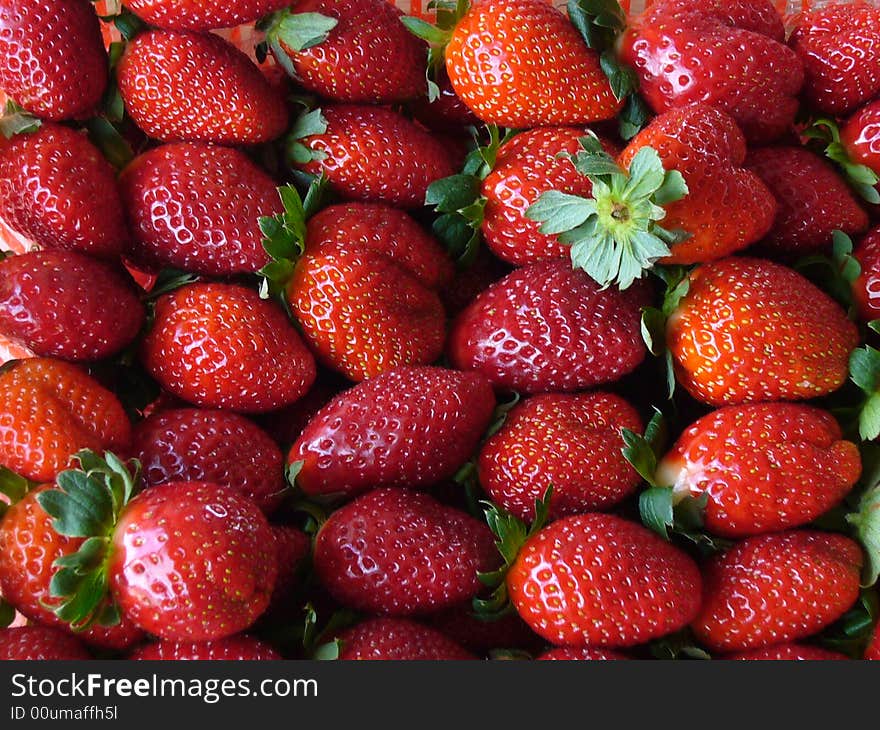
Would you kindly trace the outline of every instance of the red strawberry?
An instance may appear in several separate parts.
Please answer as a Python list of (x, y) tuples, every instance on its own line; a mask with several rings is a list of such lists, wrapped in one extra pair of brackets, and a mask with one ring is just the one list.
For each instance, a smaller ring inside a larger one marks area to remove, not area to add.
[(871, 641), (864, 654), (864, 659), (869, 660), (880, 660), (880, 629), (879, 631), (875, 625), (875, 629)]
[(328, 377), (326, 372), (319, 372), (315, 383), (305, 396), (294, 403), (281, 409), (270, 412), (257, 417), (257, 422), (286, 453), (298, 438), (305, 427), (315, 414), (344, 389), (350, 387), (350, 383), (341, 378)]
[(345, 250), (321, 255), (306, 254), (299, 260), (285, 289), (285, 296), (306, 340), (322, 363), (353, 381), (360, 381), (401, 366), (429, 364), (442, 354), (446, 331), (445, 313), (437, 293), (425, 286), (417, 276), (387, 256), (371, 250)]
[(692, 624), (697, 638), (711, 650), (732, 652), (765, 647), (810, 636), (839, 618), (851, 607), (858, 597), (862, 552), (858, 545), (848, 538), (838, 534), (799, 530), (766, 535), (749, 538), (711, 560), (704, 570), (703, 606)]
[(549, 486), (553, 487), (549, 512), (556, 517), (587, 512), (611, 507), (633, 492), (642, 479), (621, 454), (623, 427), (638, 432), (643, 430), (641, 419), (633, 407), (617, 395), (597, 392), (579, 394), (546, 394), (533, 396), (515, 406), (507, 415), (503, 425), (482, 447), (477, 464), (480, 484), (500, 507), (526, 521), (533, 513), (535, 502), (542, 497)]
[(10, 141), (0, 140), (0, 215), (11, 227), (44, 247), (70, 249), (104, 258), (114, 258), (122, 252), (129, 239), (113, 169), (85, 135), (67, 127), (44, 122), (36, 132), (15, 135)]
[(237, 635), (212, 641), (194, 642), (166, 640), (144, 646), (134, 651), (128, 658), (129, 660), (200, 661), (212, 660), (219, 661), (258, 661), (281, 660), (281, 656), (273, 647), (255, 638), (245, 635)]
[(507, 574), (506, 585), (513, 606), (534, 631), (552, 643), (563, 646), (624, 647), (639, 644), (682, 628), (698, 614), (700, 599), (700, 573), (690, 557), (642, 526), (615, 516), (596, 513), (563, 518), (540, 530), (525, 542)]
[(859, 276), (853, 285), (853, 296), (860, 316), (865, 322), (880, 318), (880, 227), (875, 227), (859, 242), (853, 253), (860, 265), (861, 271)]
[(441, 504), (428, 495), (403, 489), (377, 489), (336, 510), (320, 530), (315, 541), (314, 564), (316, 573), (323, 586), (343, 605), (362, 611), (400, 616), (429, 612), (455, 605), (475, 596), (482, 586), (476, 573), (493, 569), (497, 561), (491, 532), (485, 525), (461, 511)]
[(328, 206), (308, 220), (306, 239), (307, 253), (317, 256), (336, 252), (373, 251), (386, 255), (414, 275), (428, 288), (437, 290), (447, 285), (454, 274), (449, 257), (436, 239), (428, 233), (405, 212), (382, 204), (352, 202)]
[(440, 291), (440, 296), (448, 315), (453, 318), (460, 313), (483, 291), (510, 272), (511, 268), (488, 252), (485, 247), (479, 247), (473, 261), (467, 266), (456, 271), (450, 284)]
[[(857, 165), (863, 165), (876, 175), (880, 175), (880, 100), (875, 100), (862, 107), (850, 117), (840, 129), (840, 139), (845, 157), (844, 168), (847, 162)], [(870, 189), (861, 193), (868, 199), (873, 198)], [(856, 183), (867, 184), (862, 182), (860, 174), (856, 170)]]
[(861, 473), (861, 461), (856, 444), (842, 440), (840, 427), (830, 413), (804, 405), (779, 403), (724, 407), (701, 418), (688, 428), (658, 465), (657, 476), (658, 483), (672, 485), (677, 498), (708, 496), (704, 517), (706, 529), (714, 534), (730, 537), (753, 535), (804, 525), (831, 509), (851, 490)]
[(43, 0), (37, 3), (26, 0), (1, 0), (0, 5), (0, 27), (3, 31), (0, 41), (0, 89), (28, 111), (43, 118), (54, 120), (77, 118), (89, 115), (99, 103), (107, 86), (108, 66), (98, 19), (92, 6), (87, 0)]
[(0, 661), (9, 661), (76, 660), (87, 660), (92, 658), (76, 638), (56, 628), (34, 625), (0, 629)]
[(586, 647), (575, 648), (571, 647), (560, 647), (546, 652), (535, 658), (538, 660), (563, 660), (567, 661), (592, 660), (625, 660), (629, 658), (623, 654), (605, 649)]
[(468, 650), (484, 656), (496, 649), (533, 652), (542, 650), (544, 643), (522, 620), (515, 612), (510, 612), (492, 620), (486, 620), (475, 612), (471, 601), (434, 613), (425, 619), (430, 625)]
[(798, 104), (796, 97), (803, 82), (803, 67), (797, 55), (785, 45), (785, 31), (782, 18), (770, 0), (659, 0), (633, 21), (622, 42), (621, 59), (635, 68), (639, 76), (641, 93), (655, 112), (660, 113), (696, 102), (708, 103), (732, 115), (751, 141), (767, 141), (781, 136), (793, 123)]
[[(294, 13), (281, 12), (267, 30), (269, 46), (279, 63), (306, 89), (328, 99), (356, 103), (392, 103), (414, 98), (424, 93), (426, 85), (424, 70), (427, 57), (427, 46), (407, 30), (401, 21), (402, 11), (386, 0), (301, 0), (293, 7)], [(314, 28), (315, 19), (304, 14), (320, 14), (325, 19), (319, 34)]]
[(154, 414), (136, 426), (133, 432), (131, 454), (142, 463), (144, 485), (151, 486), (173, 481), (204, 481), (229, 486), (253, 500), (263, 511), (269, 512), (279, 505), (284, 489), (281, 451), (268, 435), (252, 422), (237, 414), (217, 410), (173, 409)]
[(857, 0), (853, 2), (838, 2), (803, 13), (798, 18), (789, 43), (804, 63), (805, 75), (804, 91), (808, 102), (823, 113), (837, 115), (845, 114), (880, 93), (880, 9), (873, 4)]
[(745, 660), (798, 661), (841, 660), (849, 659), (844, 654), (812, 646), (796, 644), (781, 644), (775, 646), (758, 649), (724, 657), (728, 659)]
[(0, 372), (0, 464), (29, 479), (42, 482), (50, 481), (67, 466), (72, 455), (82, 448), (125, 450), (130, 442), (131, 428), (127, 417), (117, 398), (74, 365), (50, 358), (34, 358), (16, 362)]
[(293, 527), (272, 525), (271, 529), (275, 539), (278, 570), (275, 586), (267, 612), (274, 613), (284, 613), (289, 608), (288, 603), (295, 591), (300, 585), (305, 565), (310, 561), (311, 545), (311, 539), (306, 533)]
[(302, 462), (296, 480), (300, 489), (311, 495), (341, 494), (352, 496), (375, 487), (416, 487), (429, 486), (450, 478), (475, 450), (491, 418), (495, 404), (494, 394), (486, 379), (475, 373), (461, 373), (436, 367), (398, 368), (372, 378), (337, 396), (310, 421), (288, 454), (288, 463)]
[[(569, 248), (558, 241), (558, 236), (539, 233), (540, 224), (525, 217), (526, 209), (538, 200), (541, 194), (553, 189), (589, 198), (592, 193), (592, 184), (589, 178), (579, 173), (564, 153), (573, 154), (582, 149), (578, 140), (586, 134), (584, 128), (564, 127), (549, 127), (530, 130), (516, 135), (500, 147), (494, 168), (482, 183), (481, 192), (486, 201), (481, 231), (486, 244), (490, 250), (502, 259), (516, 265), (522, 265), (549, 258), (568, 258)], [(603, 141), (603, 146), (609, 154), (617, 153), (609, 143)]]
[(258, 20), (264, 15), (287, 5), (290, 0), (197, 0), (124, 0), (123, 4), (150, 25), (173, 30), (187, 30), (200, 31), (233, 27)]
[(640, 285), (625, 293), (613, 288), (602, 289), (583, 271), (572, 269), (570, 261), (554, 260), (531, 265), (515, 271), (486, 289), (459, 315), (451, 329), (448, 346), (450, 359), (456, 368), (478, 370), (499, 387), (530, 393), (578, 390), (617, 380), (640, 364), (646, 354), (639, 327), (640, 308), (647, 303), (647, 290)]
[(666, 169), (675, 169), (683, 176), (688, 188), (687, 196), (664, 206), (666, 215), (662, 222), (666, 229), (681, 229), (691, 236), (671, 246), (672, 254), (664, 262), (688, 264), (716, 259), (742, 249), (762, 238), (771, 229), (777, 206), (772, 193), (756, 174), (742, 168), (746, 155), (745, 139), (731, 116), (702, 103), (668, 110), (656, 118), (629, 143), (618, 160), (621, 165), (630, 169), (637, 153), (645, 147), (655, 148)]
[(513, 128), (579, 124), (612, 118), (621, 108), (600, 65), (597, 51), (587, 48), (579, 33), (562, 12), (542, 0), (490, 0), (486, 2), (475, 2), (453, 30), (445, 50), (446, 71), (457, 94), (483, 121)]
[(0, 262), (0, 333), (27, 346), (38, 355), (53, 356), (70, 360), (97, 360), (114, 354), (130, 343), (140, 330), (145, 314), (132, 282), (115, 268), (72, 251), (48, 250), (8, 257)]
[(315, 362), (280, 308), (243, 286), (217, 283), (197, 283), (182, 287), (161, 297), (156, 303), (154, 324), (142, 343), (142, 360), (146, 368), (166, 390), (189, 402), (205, 407), (217, 407), (248, 412), (261, 412), (276, 409), (295, 401), (307, 392), (315, 377)]
[(860, 234), (868, 228), (868, 217), (850, 188), (830, 164), (808, 150), (797, 147), (765, 147), (750, 151), (746, 161), (746, 167), (756, 173), (769, 188), (778, 204), (774, 225), (761, 243), (762, 249), (785, 256), (795, 256), (830, 249), (833, 230), (840, 230), (849, 235)]
[[(0, 526), (0, 583), (5, 599), (30, 619), (48, 625), (66, 627), (67, 622), (55, 614), (59, 601), (51, 592), (52, 579), (59, 571), (54, 561), (62, 557), (69, 557), (78, 551), (84, 542), (84, 538), (61, 536), (53, 529), (52, 519), (39, 504), (40, 495), (44, 494), (53, 487), (47, 484), (34, 489), (9, 508)], [(141, 640), (142, 632), (126, 617), (114, 625), (104, 626), (96, 623), (78, 635), (90, 644), (117, 649), (127, 648)]]
[(800, 400), (828, 394), (839, 388), (847, 378), (849, 354), (858, 341), (856, 328), (836, 302), (792, 269), (765, 260), (748, 258), (730, 258), (698, 267), (690, 276), (690, 287), (669, 319), (667, 327), (667, 345), (674, 358), (677, 380), (699, 401), (713, 405), (719, 405), (778, 400)]
[(255, 272), (268, 262), (269, 258), (263, 247), (258, 217), (280, 212), (282, 207), (274, 181), (239, 150), (198, 143), (177, 143), (157, 147), (139, 156), (127, 166), (120, 178), (120, 189), (131, 226), (133, 241), (131, 255), (138, 263), (155, 268), (170, 267), (202, 274), (218, 276)]
[(114, 529), (107, 570), (113, 595), (123, 613), (143, 629), (164, 639), (202, 641), (224, 638), (248, 628), (265, 609), (269, 603), (277, 572), (274, 538), (264, 516), (253, 502), (229, 487), (201, 482), (171, 482), (144, 490), (125, 507)]
[(298, 139), (292, 150), (292, 164), (313, 175), (325, 174), (332, 188), (344, 198), (387, 203), (404, 207), (418, 207), (424, 205), (427, 188), (434, 181), (451, 175), (455, 172), (454, 159), (445, 146), (420, 127), (403, 116), (387, 108), (352, 105), (326, 106), (318, 115), (308, 114), (309, 124), (302, 120), (291, 136)]
[(128, 112), (136, 124), (150, 137), (164, 141), (190, 140), (234, 144), (252, 144), (273, 140), (287, 128), (288, 116), (282, 93), (271, 86), (255, 64), (243, 53), (217, 35), (166, 31), (148, 31), (139, 35), (128, 44), (117, 69), (118, 84)]
[(339, 660), (381, 660), (404, 661), (472, 660), (477, 658), (439, 632), (409, 620), (392, 618), (378, 618), (367, 620), (344, 632), (338, 637), (341, 647)]
[(479, 120), (455, 92), (446, 73), (442, 70), (436, 82), (438, 94), (437, 98), (432, 101), (427, 97), (423, 97), (411, 106), (412, 113), (419, 122), (430, 129), (439, 132), (458, 132), (470, 126), (475, 126), (479, 125)]

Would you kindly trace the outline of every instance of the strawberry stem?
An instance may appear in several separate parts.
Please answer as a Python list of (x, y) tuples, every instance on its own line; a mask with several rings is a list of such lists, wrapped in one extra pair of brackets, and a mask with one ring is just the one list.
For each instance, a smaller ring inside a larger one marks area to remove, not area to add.
[(816, 140), (822, 146), (825, 156), (837, 164), (852, 188), (866, 201), (872, 204), (880, 204), (880, 192), (875, 188), (880, 180), (875, 172), (865, 165), (853, 162), (841, 140), (839, 128), (834, 120), (827, 118), (820, 118), (813, 121), (801, 134), (808, 140)]

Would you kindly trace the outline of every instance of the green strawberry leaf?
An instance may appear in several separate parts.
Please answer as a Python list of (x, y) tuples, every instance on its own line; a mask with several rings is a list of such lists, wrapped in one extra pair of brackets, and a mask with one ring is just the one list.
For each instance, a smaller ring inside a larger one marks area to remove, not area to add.
[(633, 92), (627, 96), (623, 108), (618, 116), (618, 132), (623, 140), (628, 141), (641, 131), (646, 125), (651, 117), (650, 110), (640, 94)]
[(673, 491), (672, 487), (653, 486), (639, 494), (639, 512), (643, 524), (666, 540), (670, 539), (669, 531), (674, 527), (674, 518)]
[(880, 573), (880, 484), (870, 489), (862, 496), (857, 511), (847, 515), (847, 520), (853, 528), (864, 549), (866, 560), (862, 580), (863, 586), (869, 587), (875, 584)]
[(802, 258), (793, 264), (795, 268), (845, 308), (852, 319), (856, 317), (856, 308), (853, 296), (853, 286), (861, 274), (861, 267), (858, 261), (853, 255), (853, 243), (849, 236), (840, 230), (835, 230), (832, 234), (832, 245), (830, 255), (817, 254)]
[(880, 383), (880, 351), (868, 345), (862, 348), (855, 349), (851, 354), (849, 363), (850, 375), (851, 380), (863, 391), (864, 398), (859, 415), (859, 434), (862, 439), (868, 441), (874, 440), (880, 436), (880, 393), (877, 388)]
[(451, 33), (435, 25), (433, 25), (420, 18), (412, 16), (403, 16), (400, 20), (407, 29), (414, 35), (432, 45), (445, 47), (451, 37)]
[(18, 134), (29, 133), (33, 133), (41, 126), (42, 122), (37, 118), (24, 111), (24, 109), (11, 100), (7, 100), (5, 111), (2, 117), (0, 117), (0, 133), (4, 138), (9, 139)]
[(323, 43), (338, 24), (338, 19), (326, 16), (316, 12), (291, 13), (287, 11), (282, 11), (276, 22), (268, 32), (268, 34), (284, 43), (288, 47), (297, 52), (303, 51)]
[(853, 659), (862, 659), (866, 649), (872, 638), (880, 611), (877, 593), (873, 590), (862, 590), (859, 599), (852, 608), (817, 637), (819, 644), (826, 649), (841, 652)]
[(663, 637), (650, 643), (651, 655), (658, 659), (669, 660), (685, 659), (700, 660), (711, 660), (711, 655), (698, 645), (696, 638), (690, 628), (685, 628), (678, 632)]
[(39, 483), (33, 482), (21, 476), (4, 466), (0, 466), (0, 493), (6, 496), (9, 500), (10, 504), (15, 504)]
[(115, 169), (120, 170), (129, 164), (134, 157), (134, 153), (131, 146), (112, 122), (104, 116), (97, 116), (89, 119), (86, 123), (86, 127), (90, 141), (96, 146)]
[(616, 38), (626, 28), (626, 15), (617, 0), (568, 0), (567, 8), (569, 19), (581, 35), (586, 45), (591, 48), (603, 51), (612, 49)]
[(819, 118), (812, 121), (801, 134), (808, 140), (817, 142), (821, 152), (839, 166), (849, 184), (863, 199), (872, 204), (880, 204), (880, 193), (875, 187), (880, 180), (875, 172), (865, 165), (857, 163), (851, 160), (847, 151), (841, 140), (839, 128), (836, 122), (829, 118)]
[(425, 204), (434, 207), (437, 212), (444, 213), (452, 213), (471, 206), (480, 196), (480, 180), (473, 175), (458, 174), (437, 180), (430, 184), (427, 190)]
[(5, 628), (12, 624), (15, 618), (16, 610), (14, 606), (6, 601), (0, 595), (0, 628)]
[(488, 428), (483, 438), (483, 442), (500, 431), (507, 419), (509, 412), (520, 402), (521, 398), (519, 393), (513, 392), (508, 400), (503, 400), (497, 404)]

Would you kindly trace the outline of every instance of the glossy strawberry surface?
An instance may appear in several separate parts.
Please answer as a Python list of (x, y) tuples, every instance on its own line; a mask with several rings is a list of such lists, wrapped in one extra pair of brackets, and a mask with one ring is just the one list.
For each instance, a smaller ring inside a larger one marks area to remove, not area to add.
[(172, 30), (187, 30), (200, 31), (232, 27), (255, 21), (270, 12), (287, 6), (288, 0), (124, 0), (123, 5), (151, 25)]
[[(462, 373), (437, 367), (398, 368), (370, 379), (339, 395), (317, 413), (307, 425), (288, 455), (288, 463), (303, 462), (296, 483), (307, 494), (339, 494), (352, 495), (380, 486), (418, 487), (429, 486), (450, 478), (475, 450), (491, 418), (495, 404), (494, 394), (487, 380), (477, 373)], [(345, 459), (336, 458), (340, 454), (347, 454)]]
[(307, 392), (315, 377), (314, 359), (280, 308), (272, 302), (261, 299), (257, 293), (242, 286), (218, 283), (197, 283), (182, 287), (157, 299), (154, 324), (142, 342), (141, 358), (144, 365), (166, 390), (191, 403), (204, 407), (222, 408), (247, 412), (262, 412), (279, 408), (295, 401)]
[(87, 660), (91, 658), (89, 654), (75, 637), (56, 628), (35, 625), (0, 629), (0, 661), (8, 661), (79, 660)]
[(696, 102), (708, 103), (732, 115), (750, 140), (766, 142), (782, 135), (793, 122), (798, 107), (797, 96), (803, 82), (804, 73), (801, 59), (785, 45), (785, 31), (782, 18), (771, 0), (658, 0), (632, 22), (622, 41), (621, 56), (639, 75), (641, 93), (655, 112), (660, 113)]
[(627, 647), (676, 631), (692, 621), (700, 607), (700, 575), (697, 566), (689, 556), (640, 525), (615, 516), (595, 513), (562, 518), (545, 527), (525, 543), (507, 575), (507, 587), (513, 606), (534, 631), (552, 643), (561, 646)]
[(647, 289), (638, 284), (623, 293), (615, 288), (602, 289), (582, 270), (573, 270), (569, 261), (557, 260), (534, 264), (514, 271), (482, 292), (458, 317), (451, 328), (448, 344), (449, 357), (456, 368), (481, 372), (498, 387), (528, 393), (580, 390), (616, 380), (635, 369), (646, 355), (639, 331), (640, 308), (647, 304)]
[(640, 477), (621, 454), (623, 427), (640, 433), (643, 424), (636, 410), (621, 397), (608, 393), (594, 392), (579, 394), (543, 394), (530, 397), (511, 409), (500, 429), (482, 447), (477, 461), (479, 481), (495, 503), (524, 520), (530, 521), (534, 514), (536, 500), (541, 499), (548, 487), (553, 486), (549, 512), (555, 516), (572, 515), (609, 508), (631, 494), (640, 482)]
[(858, 597), (862, 552), (857, 544), (843, 535), (806, 530), (797, 530), (748, 538), (710, 561), (703, 569), (703, 600), (702, 607), (692, 626), (697, 638), (711, 650), (729, 652), (760, 648), (801, 639), (816, 633), (840, 617), (851, 607)]
[(278, 660), (283, 657), (269, 645), (255, 638), (245, 635), (238, 635), (212, 641), (197, 642), (175, 641), (167, 640), (143, 646), (127, 657), (132, 660), (171, 661), (257, 661)]
[(876, 173), (880, 173), (880, 100), (874, 100), (859, 108), (845, 123), (840, 130), (841, 141), (849, 158), (854, 162), (865, 165)]
[(629, 658), (623, 654), (611, 650), (588, 647), (575, 648), (571, 647), (561, 647), (547, 651), (535, 658), (538, 660), (575, 661), (592, 660), (624, 660)]
[(730, 258), (698, 267), (691, 275), (690, 288), (670, 318), (667, 327), (667, 343), (675, 361), (677, 381), (702, 403), (718, 405), (778, 400), (800, 400), (828, 394), (840, 387), (847, 378), (849, 354), (858, 342), (856, 328), (836, 302), (794, 270), (766, 260), (750, 258)]
[(255, 272), (270, 260), (263, 247), (258, 221), (260, 216), (271, 216), (281, 212), (282, 206), (274, 181), (241, 151), (202, 143), (172, 143), (155, 148), (139, 156), (127, 166), (120, 179), (120, 187), (132, 233), (131, 257), (143, 265), (158, 269), (165, 266), (207, 275), (220, 276)]
[(410, 620), (390, 618), (378, 618), (367, 620), (339, 635), (341, 646), (339, 660), (380, 660), (403, 661), (432, 660), (471, 660), (477, 658), (437, 631)]
[(490, 0), (473, 4), (469, 12), (457, 23), (445, 52), (446, 70), (455, 92), (482, 121), (513, 128), (576, 124), (612, 118), (621, 109), (599, 64), (598, 54), (587, 47), (577, 31), (561, 11), (542, 0)]
[(117, 69), (118, 83), (128, 114), (149, 137), (164, 141), (203, 141), (227, 144), (253, 144), (273, 140), (287, 128), (288, 114), (282, 94), (270, 85), (259, 69), (245, 54), (217, 35), (167, 31), (145, 31), (129, 43)]
[(860, 274), (853, 284), (853, 296), (860, 316), (865, 322), (880, 318), (880, 228), (874, 227), (857, 245), (853, 253), (861, 268)]
[(171, 482), (144, 490), (126, 506), (114, 530), (108, 572), (112, 593), (125, 615), (146, 631), (161, 638), (182, 641), (204, 641), (225, 638), (248, 628), (268, 606), (277, 573), (274, 538), (264, 516), (253, 502), (230, 487), (203, 482)]
[(756, 661), (754, 660), (773, 661), (806, 661), (845, 660), (849, 658), (843, 654), (808, 645), (788, 643), (731, 655), (724, 658), (730, 659)]
[(71, 456), (81, 449), (124, 451), (130, 443), (131, 426), (119, 399), (76, 366), (53, 358), (31, 358), (12, 364), (0, 374), (0, 464), (31, 480), (45, 482), (53, 480), (57, 473), (68, 466)]
[(133, 431), (131, 453), (142, 465), (145, 486), (152, 486), (173, 481), (204, 481), (228, 486), (244, 494), (267, 513), (279, 505), (284, 491), (282, 464), (283, 458), (279, 448), (257, 425), (243, 416), (225, 411), (201, 409), (173, 409), (160, 411), (138, 424)]
[(38, 355), (78, 361), (96, 360), (115, 354), (129, 344), (137, 335), (144, 321), (145, 313), (133, 283), (122, 270), (72, 251), (44, 250), (8, 257), (0, 262), (0, 332), (26, 346)]
[(44, 122), (36, 132), (20, 134), (7, 141), (0, 138), (0, 216), (14, 229), (44, 247), (74, 250), (101, 258), (112, 258), (121, 254), (128, 242), (128, 233), (113, 169), (84, 134), (64, 126)]
[(99, 104), (107, 84), (107, 63), (98, 18), (90, 2), (86, 0), (42, 0), (38, 2), (23, 0), (3, 0), (0, 4), (0, 26), (3, 30), (0, 40), (0, 88), (27, 110), (42, 118), (60, 120), (89, 116)]
[(657, 478), (661, 483), (671, 485), (678, 496), (707, 497), (704, 519), (706, 529), (713, 534), (731, 537), (754, 535), (803, 525), (822, 515), (840, 502), (853, 487), (861, 472), (861, 459), (856, 444), (842, 439), (840, 427), (830, 413), (806, 405), (782, 403), (723, 407), (699, 419), (686, 430), (658, 465)]

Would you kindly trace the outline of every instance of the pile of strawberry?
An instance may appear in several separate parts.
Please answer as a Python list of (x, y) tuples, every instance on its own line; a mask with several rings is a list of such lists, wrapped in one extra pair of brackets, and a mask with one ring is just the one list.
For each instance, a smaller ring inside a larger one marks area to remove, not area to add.
[[(876, 582), (880, 565), (880, 364), (880, 188), (880, 8), (861, 2), (828, 5), (785, 22), (771, 0), (658, 0), (630, 19), (613, 0), (570, 0), (565, 13), (543, 0), (435, 0), (431, 24), (381, 0), (125, 0), (100, 18), (89, 0), (0, 0), (0, 88), (10, 98), (0, 126), (0, 220), (33, 248), (0, 260), (0, 337), (22, 356), (0, 366), (0, 639), (0, 658), (274, 659), (667, 658), (880, 659)], [(212, 30), (257, 22), (259, 44), (250, 56)]]

